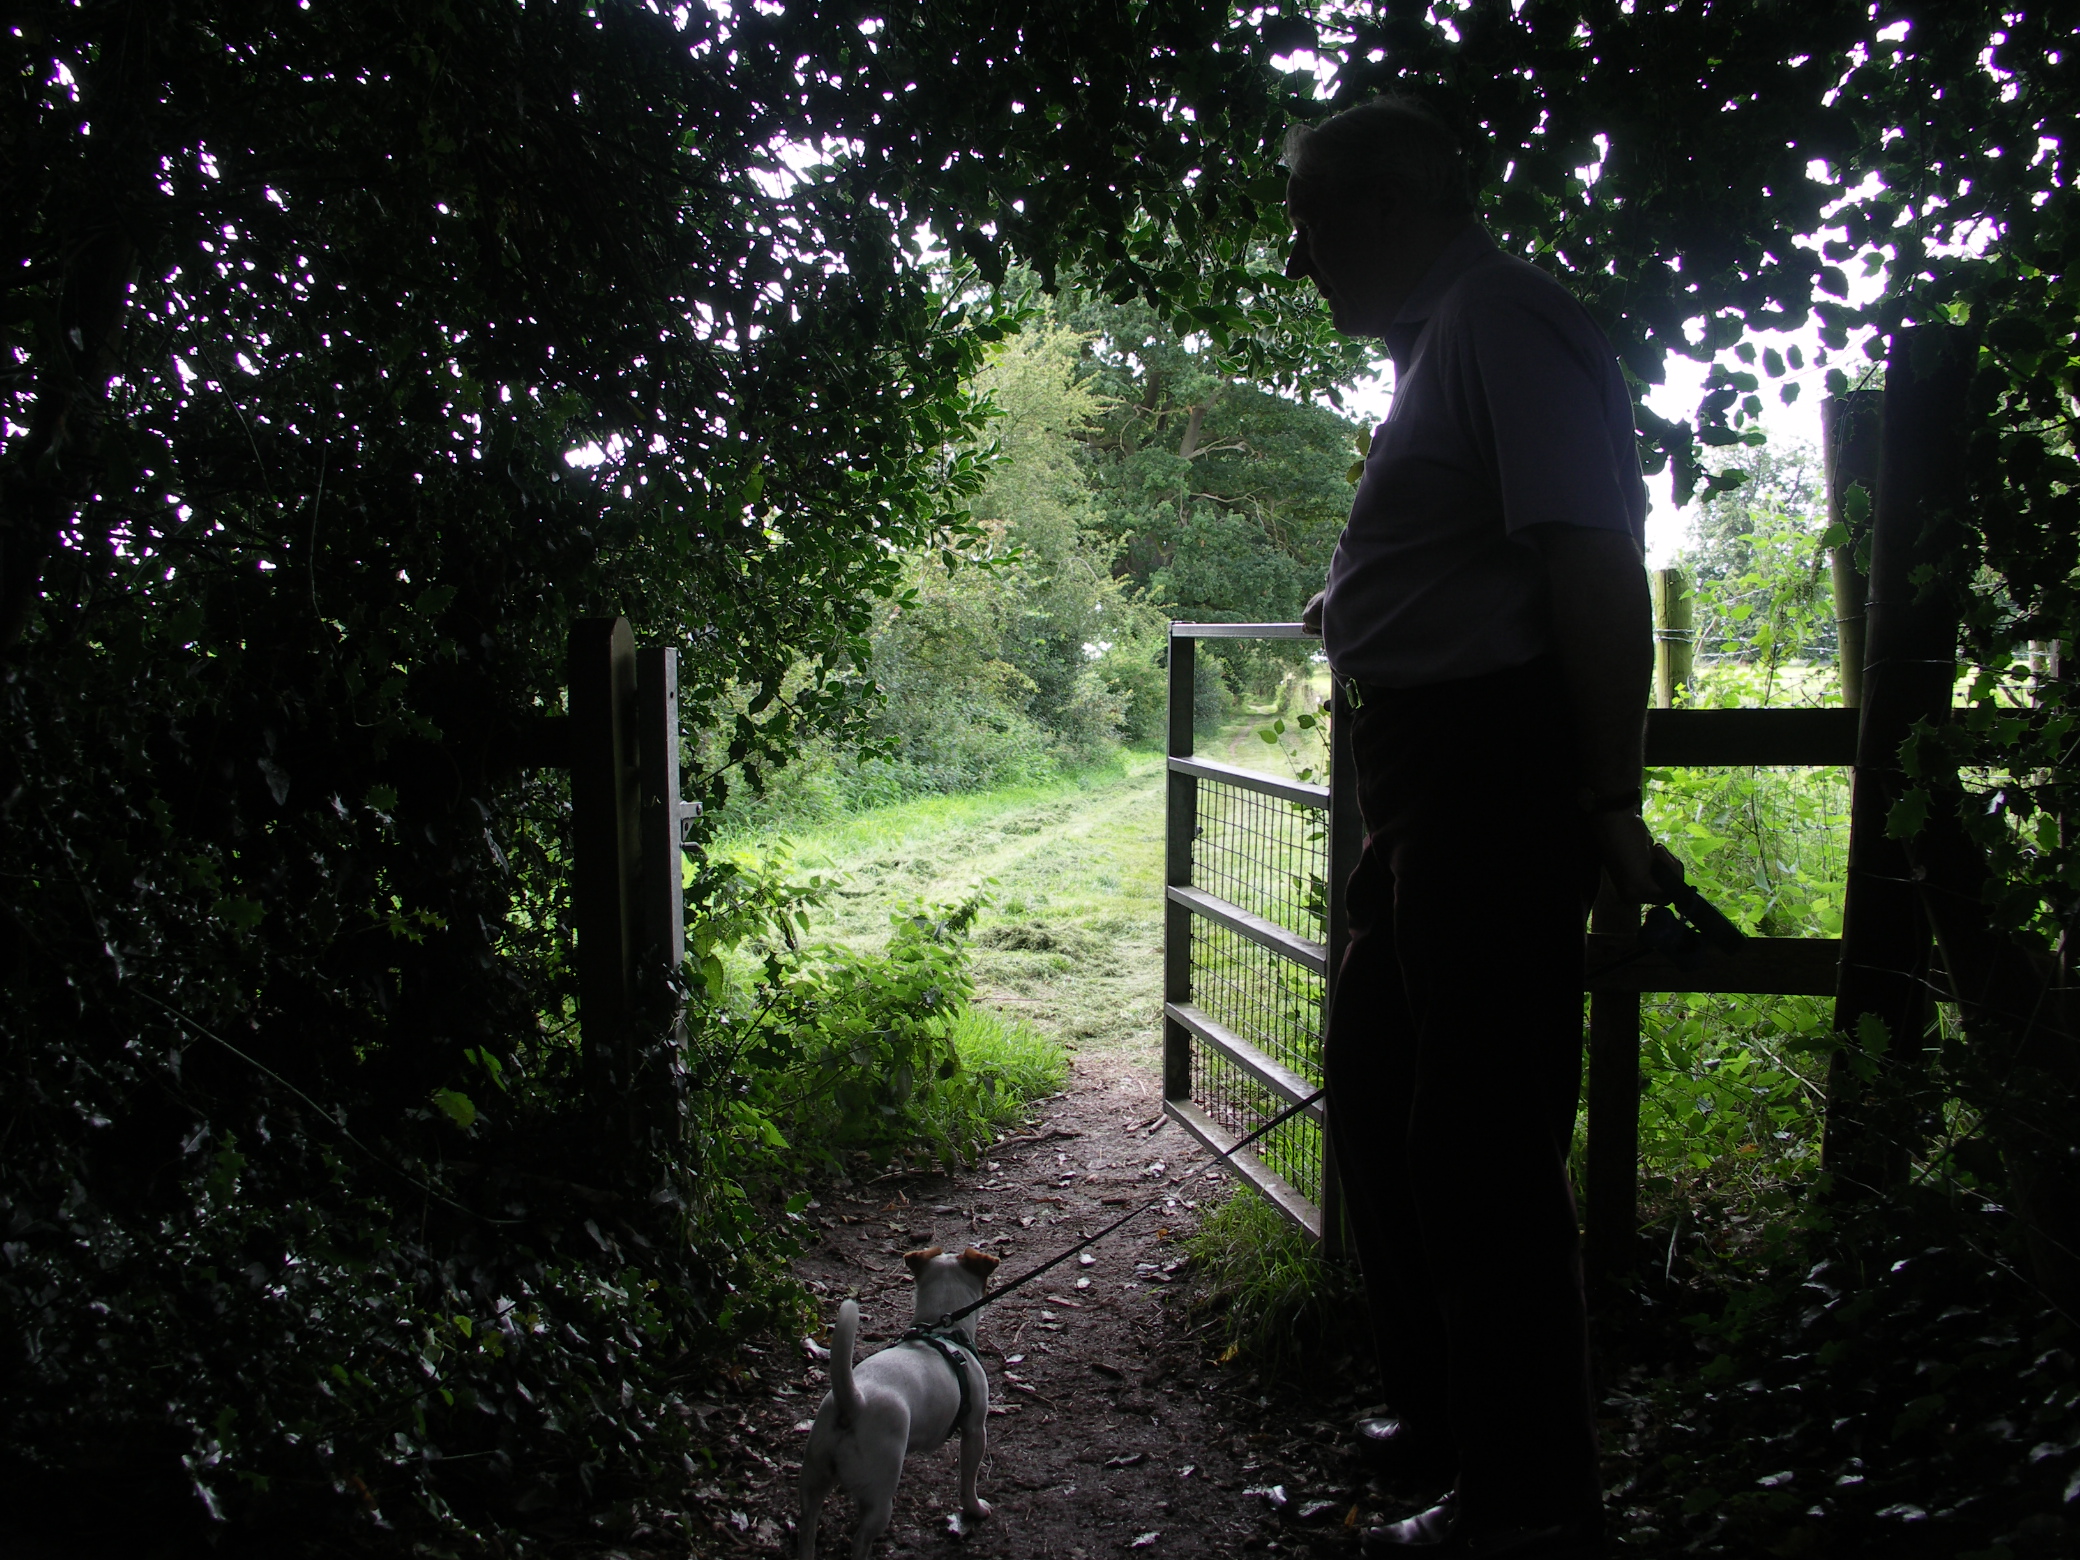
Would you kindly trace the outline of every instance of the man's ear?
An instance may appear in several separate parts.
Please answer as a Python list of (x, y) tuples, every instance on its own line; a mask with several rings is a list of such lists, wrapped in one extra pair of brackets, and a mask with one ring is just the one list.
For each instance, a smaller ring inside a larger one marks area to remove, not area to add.
[(986, 1281), (1000, 1263), (1000, 1258), (970, 1246), (956, 1259), (965, 1270)]
[(903, 1259), (915, 1278), (932, 1260), (942, 1253), (943, 1248), (935, 1246), (905, 1253)]

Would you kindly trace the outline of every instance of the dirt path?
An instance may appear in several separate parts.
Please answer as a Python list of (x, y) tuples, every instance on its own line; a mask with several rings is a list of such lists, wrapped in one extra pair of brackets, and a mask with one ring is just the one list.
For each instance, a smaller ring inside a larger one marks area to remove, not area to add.
[[(863, 1307), (861, 1356), (884, 1346), (911, 1323), (911, 1284), (900, 1255), (916, 1247), (977, 1245), (1001, 1257), (1000, 1279), (1021, 1274), (1154, 1193), (1166, 1201), (1088, 1253), (984, 1312), (978, 1341), (991, 1381), (990, 1453), (980, 1484), (994, 1517), (955, 1535), (957, 1464), (953, 1445), (909, 1459), (892, 1527), (876, 1556), (1083, 1560), (1119, 1554), (1184, 1557), (1304, 1551), (1355, 1553), (1355, 1525), (1393, 1504), (1354, 1461), (1347, 1434), (1365, 1387), (1352, 1381), (1272, 1382), (1242, 1363), (1220, 1364), (1218, 1330), (1188, 1312), (1193, 1280), (1178, 1242), (1230, 1187), (1210, 1156), (1160, 1112), (1162, 769), (1152, 764), (1087, 792), (912, 826), (899, 819), (848, 849), (825, 842), (820, 859), (848, 874), (837, 930), (871, 936), (897, 891), (945, 900), (994, 879), (976, 938), (980, 999), (1057, 1037), (1072, 1051), (1071, 1083), (1031, 1127), (970, 1172), (905, 1174), (821, 1192), (799, 1272), (814, 1293), (826, 1329), (843, 1297)], [(712, 1531), (758, 1549), (792, 1548), (800, 1445), (829, 1378), (810, 1347), (797, 1343), (784, 1359), (765, 1358), (733, 1397), (736, 1440), (753, 1448), (738, 1480), (710, 1485)], [(849, 1555), (852, 1503), (840, 1493), (826, 1503), (819, 1552)], [(1252, 726), (1205, 744), (1235, 761), (1277, 761)]]
[[(1218, 1365), (1179, 1302), (1189, 1283), (1176, 1241), (1221, 1184), (1205, 1153), (1161, 1114), (1157, 1083), (1148, 1069), (1079, 1062), (1073, 1087), (1025, 1137), (1005, 1143), (974, 1174), (898, 1177), (827, 1196), (812, 1212), (818, 1235), (798, 1266), (828, 1318), (843, 1297), (856, 1295), (863, 1309), (861, 1355), (884, 1346), (911, 1322), (911, 1285), (900, 1254), (921, 1246), (980, 1246), (1001, 1256), (1006, 1278), (1024, 1271), (1159, 1190), (1168, 1203), (1094, 1248), (1089, 1265), (1068, 1264), (985, 1311), (979, 1347), (991, 1379), (990, 1453), (980, 1485), (995, 1514), (957, 1537), (955, 1447), (910, 1458), (884, 1553), (894, 1556), (970, 1556), (1025, 1560), (1095, 1560), (1099, 1555), (1226, 1556), (1242, 1552), (1353, 1551), (1352, 1507), (1378, 1508), (1346, 1448), (1348, 1423), (1361, 1405), (1348, 1382), (1277, 1386), (1243, 1367)], [(804, 1345), (793, 1360), (771, 1362), (780, 1393), (746, 1409), (744, 1430), (772, 1451), (774, 1478), (743, 1513), (752, 1533), (791, 1543), (800, 1445), (828, 1375)], [(820, 1552), (848, 1554), (852, 1503), (838, 1494), (827, 1505)]]

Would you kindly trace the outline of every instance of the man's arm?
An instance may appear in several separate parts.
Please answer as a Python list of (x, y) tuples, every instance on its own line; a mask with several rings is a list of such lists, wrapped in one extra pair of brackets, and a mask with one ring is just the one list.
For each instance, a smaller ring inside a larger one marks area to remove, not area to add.
[[(1547, 567), (1555, 638), (1576, 719), (1580, 785), (1600, 798), (1636, 789), (1642, 783), (1645, 720), (1653, 662), (1651, 605), (1642, 556), (1629, 533), (1555, 523), (1532, 526), (1521, 534), (1538, 547)], [(1594, 813), (1590, 825), (1603, 864), (1619, 894), (1642, 903), (1662, 900), (1650, 869), (1654, 845), (1644, 823), (1629, 809)]]

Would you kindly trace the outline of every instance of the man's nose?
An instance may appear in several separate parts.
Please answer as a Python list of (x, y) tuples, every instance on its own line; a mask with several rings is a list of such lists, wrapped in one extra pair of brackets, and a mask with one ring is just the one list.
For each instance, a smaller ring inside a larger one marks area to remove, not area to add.
[(1296, 235), (1292, 242), (1284, 274), (1289, 279), (1300, 279), (1310, 277), (1314, 274), (1307, 243), (1304, 237)]

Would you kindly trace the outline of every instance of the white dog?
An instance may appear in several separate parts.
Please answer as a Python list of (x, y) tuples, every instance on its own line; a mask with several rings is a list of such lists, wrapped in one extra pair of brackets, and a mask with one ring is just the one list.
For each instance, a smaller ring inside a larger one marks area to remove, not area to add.
[[(814, 1560), (816, 1527), (823, 1499), (840, 1482), (858, 1501), (859, 1515), (852, 1560), (865, 1560), (874, 1541), (886, 1530), (906, 1453), (936, 1449), (958, 1428), (962, 1436), (960, 1486), (962, 1510), (976, 1519), (988, 1516), (990, 1507), (976, 1495), (976, 1479), (985, 1450), (988, 1391), (985, 1369), (973, 1352), (976, 1320), (972, 1313), (930, 1338), (906, 1338), (854, 1366), (853, 1353), (859, 1318), (857, 1303), (848, 1299), (840, 1307), (830, 1357), (832, 1388), (820, 1404), (803, 1459), (799, 1560)], [(972, 1247), (955, 1257), (936, 1247), (904, 1255), (916, 1282), (915, 1327), (934, 1329), (943, 1317), (980, 1298), (999, 1259)]]

